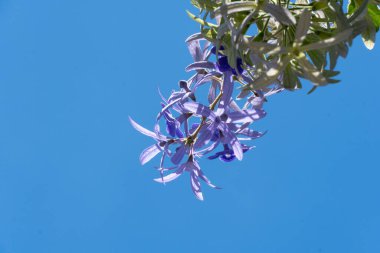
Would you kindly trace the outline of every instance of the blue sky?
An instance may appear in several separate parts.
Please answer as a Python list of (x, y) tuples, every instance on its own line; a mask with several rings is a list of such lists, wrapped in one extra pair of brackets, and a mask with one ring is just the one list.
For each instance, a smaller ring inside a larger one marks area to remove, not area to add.
[(342, 82), (307, 95), (305, 90), (275, 95), (266, 105), (268, 116), (256, 126), (261, 130), (268, 130), (268, 134), (254, 144), (258, 147), (241, 161), (226, 165), (216, 161), (201, 161), (201, 165), (209, 177), (224, 189), (215, 190), (204, 187), (205, 202), (196, 201), (191, 192), (187, 176), (163, 187), (152, 180), (157, 175), (152, 163), (141, 167), (138, 161), (139, 153), (152, 141), (133, 130), (128, 121), (129, 114), (146, 127), (153, 127), (155, 114), (160, 108), (160, 99), (156, 91), (159, 85), (166, 95), (176, 87), (176, 82), (189, 76), (182, 70), (191, 60), (184, 43), (185, 38), (199, 29), (186, 15), (184, 10), (192, 7), (187, 1), (157, 1), (39, 0), (3, 0), (0, 6), (0, 253), (134, 252), (228, 252), (293, 253), (380, 252), (379, 236), (380, 232), (380, 176), (378, 154), (380, 142), (379, 98), (379, 47), (369, 53), (359, 40), (355, 42), (348, 59), (339, 64)]

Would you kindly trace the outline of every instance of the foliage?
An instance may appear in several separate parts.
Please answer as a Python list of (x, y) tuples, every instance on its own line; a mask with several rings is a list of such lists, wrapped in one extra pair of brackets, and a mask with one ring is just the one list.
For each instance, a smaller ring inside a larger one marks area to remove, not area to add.
[[(244, 68), (255, 80), (242, 88), (253, 90), (269, 85), (275, 81), (280, 81), (285, 89), (292, 90), (301, 88), (301, 79), (306, 79), (315, 85), (312, 90), (318, 87), (339, 82), (335, 77), (340, 73), (334, 69), (340, 57), (346, 57), (355, 37), (361, 35), (366, 47), (371, 50), (374, 46), (377, 32), (380, 26), (380, 18), (379, 1), (361, 0), (353, 0), (346, 3), (340, 0), (326, 1), (327, 0), (317, 1), (299, 0), (295, 1), (256, 0), (238, 1), (192, 0), (193, 5), (200, 11), (197, 16), (191, 14), (193, 19), (201, 24), (201, 31), (202, 37), (219, 46), (223, 46), (225, 54), (229, 56), (229, 63), (233, 66), (238, 57), (244, 60)], [(345, 12), (345, 3), (348, 7)]]

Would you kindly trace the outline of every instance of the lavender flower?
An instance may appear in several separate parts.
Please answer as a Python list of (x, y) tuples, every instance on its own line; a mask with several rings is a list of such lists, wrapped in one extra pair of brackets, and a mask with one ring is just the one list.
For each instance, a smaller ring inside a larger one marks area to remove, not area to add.
[(203, 194), (201, 190), (200, 180), (199, 179), (203, 180), (206, 184), (212, 188), (216, 189), (220, 189), (220, 188), (212, 184), (210, 180), (205, 176), (201, 169), (199, 165), (192, 155), (188, 157), (188, 161), (180, 165), (178, 169), (174, 172), (167, 175), (163, 177), (154, 179), (156, 182), (163, 183), (167, 183), (174, 180), (180, 176), (185, 172), (189, 172), (190, 174), (191, 186), (192, 190), (195, 195), (199, 200), (203, 200), (204, 199)]
[[(230, 162), (243, 159), (243, 154), (252, 149), (246, 142), (262, 137), (265, 133), (255, 131), (251, 127), (255, 122), (265, 117), (266, 113), (263, 108), (269, 97), (286, 89), (291, 90), (302, 88), (300, 78), (308, 79), (314, 86), (310, 92), (321, 86), (339, 81), (332, 78), (340, 73), (334, 70), (338, 57), (346, 57), (353, 38), (361, 34), (365, 44), (369, 49), (373, 48), (377, 32), (380, 28), (379, 22), (380, 12), (377, 5), (378, 1), (365, 1), (359, 6), (352, 0), (348, 5), (348, 13), (343, 12), (342, 1), (294, 1), (290, 4), (278, 1), (215, 1), (209, 5), (202, 0), (192, 0), (193, 5), (201, 11), (202, 18), (188, 13), (191, 18), (201, 24), (201, 32), (191, 35), (186, 41), (193, 62), (184, 71), (194, 73), (191, 77), (178, 83), (179, 89), (173, 91), (167, 99), (160, 93), (163, 101), (155, 122), (154, 131), (145, 129), (130, 118), (131, 125), (141, 133), (153, 139), (154, 143), (143, 151), (140, 156), (140, 163), (145, 164), (161, 153), (160, 163), (158, 167), (161, 176), (154, 181), (165, 184), (174, 180), (186, 172), (190, 174), (191, 190), (200, 201), (204, 199), (201, 189), (201, 180), (214, 189), (218, 189), (204, 174), (199, 165), (198, 160), (206, 155), (211, 160), (218, 159), (224, 162)], [(202, 98), (199, 89), (208, 85), (207, 99)], [(247, 33), (254, 24), (259, 33), (252, 35)], [(160, 123), (165, 125), (167, 136), (160, 132)], [(235, 97), (233, 92), (238, 89), (240, 93)], [(216, 24), (209, 18), (215, 18)], [(216, 151), (220, 145), (222, 150)]]
[[(167, 100), (160, 92), (162, 99), (161, 110), (157, 116), (154, 131), (145, 129), (130, 118), (130, 122), (135, 129), (153, 139), (155, 143), (143, 151), (140, 157), (140, 161), (143, 165), (161, 153), (160, 165), (158, 167), (161, 176), (154, 181), (164, 184), (173, 181), (185, 172), (189, 172), (192, 191), (199, 200), (204, 200), (200, 181), (203, 181), (212, 188), (219, 189), (206, 177), (201, 169), (197, 160), (213, 152), (222, 144), (223, 150), (208, 156), (209, 160), (217, 158), (223, 161), (230, 162), (235, 159), (242, 160), (244, 153), (254, 147), (241, 143), (261, 137), (262, 133), (252, 130), (249, 126), (266, 115), (262, 107), (252, 105), (253, 93), (242, 110), (238, 104), (232, 97), (233, 93), (235, 80), (242, 82), (251, 80), (243, 68), (241, 58), (237, 63), (237, 69), (232, 68), (228, 63), (227, 58), (221, 51), (216, 58), (216, 62), (210, 61), (210, 56), (215, 53), (215, 47), (206, 42), (203, 48), (200, 41), (195, 34), (187, 40), (190, 53), (195, 62), (187, 67), (185, 71), (196, 71), (195, 75), (188, 79), (179, 81), (179, 90), (172, 92)], [(208, 96), (209, 106), (197, 101), (197, 89), (206, 84), (210, 85)], [(164, 122), (168, 136), (162, 134), (159, 127), (162, 119)], [(263, 90), (259, 94), (263, 94), (261, 98), (270, 93)], [(172, 164), (167, 167), (168, 160)], [(190, 128), (188, 122), (193, 122)]]

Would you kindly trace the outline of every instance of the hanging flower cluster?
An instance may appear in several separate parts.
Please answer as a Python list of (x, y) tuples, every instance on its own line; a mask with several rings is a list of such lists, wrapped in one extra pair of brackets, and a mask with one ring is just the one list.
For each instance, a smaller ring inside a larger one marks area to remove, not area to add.
[[(174, 180), (185, 173), (189, 174), (193, 193), (202, 201), (201, 181), (213, 188), (217, 188), (205, 175), (199, 165), (198, 160), (203, 157), (229, 162), (243, 159), (244, 154), (253, 148), (249, 142), (265, 134), (252, 129), (252, 124), (267, 115), (262, 106), (269, 96), (285, 90), (293, 90), (302, 88), (300, 79), (309, 80), (313, 85), (309, 93), (313, 92), (316, 88), (339, 82), (333, 78), (339, 74), (335, 69), (338, 58), (347, 56), (349, 47), (356, 36), (361, 35), (367, 48), (372, 49), (380, 23), (379, 1), (360, 0), (348, 2), (348, 12), (343, 12), (345, 1), (310, 1), (306, 0), (288, 1), (272, 1), (266, 0), (242, 1), (192, 0), (192, 4), (201, 11), (198, 16), (188, 13), (190, 17), (201, 25), (200, 32), (189, 37), (186, 42), (194, 62), (186, 67), (185, 71), (194, 73), (189, 79), (179, 81), (179, 88), (167, 98), (162, 97), (162, 108), (157, 117), (153, 132), (144, 128), (130, 118), (131, 125), (138, 131), (154, 140), (154, 144), (143, 151), (140, 157), (140, 163), (145, 164), (160, 153), (161, 159), (158, 169), (160, 176), (154, 180), (164, 184)], [(199, 89), (206, 85), (208, 89), (207, 97), (203, 98)], [(162, 121), (165, 125), (165, 134), (159, 129)]]

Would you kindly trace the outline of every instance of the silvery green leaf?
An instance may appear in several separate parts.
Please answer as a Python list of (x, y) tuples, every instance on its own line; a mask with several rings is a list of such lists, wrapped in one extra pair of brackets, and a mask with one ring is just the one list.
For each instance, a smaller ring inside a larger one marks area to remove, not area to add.
[(264, 73), (255, 80), (249, 86), (250, 89), (260, 89), (265, 87), (276, 82), (279, 76), (284, 70), (289, 63), (291, 59), (288, 55), (278, 61), (274, 66), (270, 68)]
[(362, 19), (356, 22), (352, 25), (353, 30), (352, 34), (352, 38), (354, 38), (361, 34), (366, 30), (367, 26), (367, 19)]
[(372, 21), (368, 17), (367, 20), (367, 28), (363, 31), (362, 35), (362, 39), (367, 49), (371, 50), (373, 49), (375, 45), (376, 35), (376, 28)]
[(300, 47), (300, 51), (305, 51), (321, 49), (327, 48), (345, 41), (349, 39), (351, 36), (353, 30), (350, 28), (345, 30), (344, 31), (337, 34), (333, 37), (313, 43), (303, 46)]
[(236, 67), (236, 63), (237, 61), (235, 48), (230, 48), (227, 52), (226, 56), (227, 54), (228, 63), (231, 67), (231, 68), (235, 69)]
[(320, 71), (312, 64), (309, 61), (306, 57), (305, 54), (301, 53), (298, 57), (297, 55), (297, 62), (302, 69), (302, 72), (306, 78), (316, 85), (325, 85), (327, 84), (327, 80), (326, 79), (323, 75), (321, 71)]
[(315, 91), (318, 87), (319, 86), (313, 86), (313, 87), (307, 94), (309, 95)]
[(280, 54), (285, 54), (290, 52), (291, 50), (291, 48), (287, 48), (279, 46), (274, 47), (271, 51), (270, 51), (266, 53), (270, 56), (272, 56)]
[(295, 3), (298, 4), (309, 4), (309, 1), (307, 0), (296, 0)]
[(245, 17), (241, 24), (240, 23), (239, 29), (238, 29), (236, 34), (236, 38), (235, 42), (238, 42), (238, 39), (241, 37), (239, 36), (244, 36), (243, 31), (249, 27), (249, 23), (252, 19), (254, 17), (259, 13), (260, 7), (260, 6), (265, 5), (266, 5), (268, 0), (264, 0), (254, 11), (251, 11), (251, 13)]
[(340, 56), (344, 58), (346, 58), (348, 54), (349, 48), (346, 43), (340, 43), (336, 45)]
[(319, 69), (321, 69), (325, 67), (326, 66), (326, 62), (325, 53), (320, 50), (311, 50), (307, 52), (307, 53), (310, 58), (315, 66)]
[(343, 30), (348, 28), (350, 27), (350, 23), (347, 18), (345, 14), (341, 5), (336, 1), (328, 1), (328, 5), (331, 11), (333, 12), (328, 15), (329, 16), (335, 18), (333, 19), (336, 23), (336, 26), (340, 29), (338, 30)]
[(332, 79), (328, 78), (327, 81), (329, 84), (335, 84), (340, 82), (340, 80), (334, 79)]
[(263, 9), (264, 11), (270, 14), (281, 23), (288, 26), (297, 24), (296, 23), (296, 19), (295, 18), (288, 9), (284, 8), (281, 6), (269, 3), (263, 7)]
[(323, 73), (324, 76), (328, 78), (330, 78), (336, 76), (340, 74), (340, 71), (328, 70), (324, 70)]
[(217, 40), (223, 39), (222, 38), (226, 32), (227, 33), (229, 31), (229, 27), (227, 23), (224, 23), (220, 25), (217, 31)]
[(298, 47), (301, 46), (302, 43), (306, 37), (308, 31), (310, 26), (311, 22), (312, 13), (310, 11), (306, 10), (301, 13), (301, 14), (297, 24), (295, 36), (294, 47)]
[(223, 15), (223, 13), (227, 14), (228, 15), (244, 11), (251, 11), (257, 8), (258, 5), (254, 2), (250, 1), (236, 1), (238, 2), (233, 2), (223, 5), (215, 10), (214, 14), (215, 18), (217, 18)]
[(252, 50), (256, 53), (266, 54), (266, 53), (274, 51), (276, 52), (280, 52), (281, 47), (275, 44), (271, 44), (264, 42), (250, 42), (245, 46)]
[(298, 89), (302, 87), (301, 83), (297, 75), (293, 70), (290, 63), (289, 65), (285, 68), (283, 76), (283, 86), (287, 89), (291, 90)]

